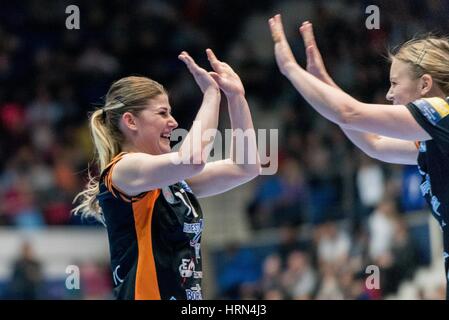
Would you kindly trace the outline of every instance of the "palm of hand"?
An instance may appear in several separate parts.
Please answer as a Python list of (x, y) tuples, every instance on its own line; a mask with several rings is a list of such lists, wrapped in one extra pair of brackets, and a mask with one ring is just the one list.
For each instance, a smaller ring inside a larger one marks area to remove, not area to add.
[(217, 88), (217, 85), (215, 81), (212, 77), (206, 70), (202, 68), (198, 68), (198, 70), (196, 70), (192, 73), (194, 77), (195, 80), (203, 93), (206, 89), (212, 86), (213, 87)]
[(244, 87), (238, 75), (228, 66), (224, 64), (223, 69), (221, 72), (217, 72), (220, 78), (218, 80), (220, 88), (225, 92), (225, 94), (231, 95), (242, 94), (245, 92)]

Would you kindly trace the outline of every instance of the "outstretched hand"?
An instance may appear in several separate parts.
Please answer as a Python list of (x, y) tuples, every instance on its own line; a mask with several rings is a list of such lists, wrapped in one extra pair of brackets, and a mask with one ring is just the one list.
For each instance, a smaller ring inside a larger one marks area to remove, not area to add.
[(275, 56), (277, 64), (282, 74), (286, 75), (289, 69), (298, 65), (287, 40), (284, 31), (280, 14), (278, 14), (273, 17), (269, 19), (269, 24), (272, 36), (274, 43)]
[(302, 25), (299, 30), (302, 36), (304, 42), (304, 46), (306, 51), (307, 61), (307, 71), (316, 77), (322, 80), (326, 77), (327, 73), (322, 57), (316, 43), (314, 35), (312, 23), (305, 21)]
[(211, 74), (204, 69), (198, 66), (191, 56), (187, 52), (183, 51), (178, 57), (178, 58), (185, 63), (188, 69), (193, 76), (196, 82), (200, 88), (203, 93), (205, 93), (207, 89), (211, 88), (219, 90), (218, 84), (214, 79)]
[(244, 95), (245, 93), (244, 87), (239, 77), (230, 66), (226, 63), (219, 61), (211, 49), (207, 49), (206, 51), (209, 61), (214, 72), (210, 72), (210, 74), (218, 84), (220, 88), (227, 96)]

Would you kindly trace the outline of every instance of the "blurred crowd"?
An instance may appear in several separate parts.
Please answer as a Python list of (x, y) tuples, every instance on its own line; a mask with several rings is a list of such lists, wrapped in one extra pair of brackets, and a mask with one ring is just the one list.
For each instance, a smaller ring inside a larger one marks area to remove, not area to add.
[[(414, 273), (422, 263), (416, 246), (408, 231), (407, 225), (396, 210), (393, 201), (382, 201), (368, 219), (366, 227), (352, 225), (344, 222), (326, 221), (312, 228), (307, 236), (301, 235), (298, 228), (291, 225), (284, 225), (279, 228), (279, 240), (276, 245), (262, 250), (262, 254), (253, 248), (234, 244), (228, 246), (216, 263), (219, 292), (217, 297), (229, 299), (333, 299), (353, 299), (366, 300), (386, 298), (397, 293), (402, 282), (413, 280)], [(444, 299), (444, 281), (438, 291), (432, 298)], [(421, 298), (430, 298), (421, 293)]]
[[(135, 74), (148, 76), (163, 84), (168, 90), (175, 117), (182, 128), (188, 128), (201, 101), (200, 93), (176, 55), (185, 49), (203, 66), (207, 65), (204, 49), (210, 47), (236, 70), (243, 80), (256, 128), (279, 128), (279, 170), (277, 175), (259, 177), (253, 199), (248, 203), (247, 216), (253, 231), (279, 227), (287, 241), (264, 259), (262, 269), (249, 276), (253, 281), (231, 281), (220, 291), (223, 297), (292, 298), (378, 298), (397, 289), (398, 281), (409, 276), (420, 262), (405, 222), (406, 213), (426, 208), (419, 192), (419, 178), (415, 168), (387, 165), (368, 158), (355, 148), (338, 128), (314, 113), (276, 69), (267, 20), (273, 13), (282, 12), (286, 31), (298, 60), (305, 62), (304, 50), (297, 28), (305, 19), (313, 22), (318, 43), (330, 73), (338, 84), (357, 98), (367, 102), (384, 103), (389, 83), (389, 67), (385, 57), (387, 47), (393, 47), (416, 35), (432, 31), (449, 32), (449, 2), (445, 0), (358, 1), (354, 0), (324, 1), (271, 1), (140, 0), (52, 1), (43, 6), (41, 0), (2, 3), (0, 13), (0, 182), (0, 224), (22, 228), (43, 228), (50, 225), (87, 225), (70, 214), (73, 199), (86, 183), (87, 163), (95, 173), (87, 120), (89, 112), (100, 106), (110, 84), (119, 77)], [(364, 291), (364, 268), (371, 263), (382, 267), (386, 275), (382, 291)], [(80, 7), (81, 21), (79, 30), (67, 30), (65, 7), (75, 3)], [(380, 6), (380, 30), (367, 30), (365, 8), (372, 4)], [(306, 244), (292, 242), (294, 231), (305, 225), (311, 226)], [(237, 247), (230, 251), (230, 262), (235, 253), (246, 248)]]

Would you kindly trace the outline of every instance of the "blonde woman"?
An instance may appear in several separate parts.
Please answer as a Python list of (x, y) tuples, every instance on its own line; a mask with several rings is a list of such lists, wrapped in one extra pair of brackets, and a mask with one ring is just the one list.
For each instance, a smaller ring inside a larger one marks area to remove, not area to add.
[[(118, 299), (202, 299), (201, 281), (202, 275), (201, 236), (204, 224), (203, 215), (197, 198), (218, 194), (249, 181), (260, 173), (258, 156), (255, 163), (236, 163), (233, 151), (228, 159), (206, 163), (208, 147), (212, 139), (201, 139), (210, 129), (217, 129), (221, 88), (227, 98), (232, 128), (254, 131), (250, 111), (244, 95), (244, 88), (238, 76), (229, 65), (218, 60), (212, 51), (208, 48), (207, 55), (213, 71), (209, 72), (199, 67), (185, 51), (178, 56), (186, 65), (203, 93), (203, 100), (193, 125), (176, 153), (170, 149), (170, 134), (178, 125), (172, 114), (167, 94), (162, 85), (150, 79), (142, 77), (125, 77), (113, 83), (107, 94), (105, 106), (90, 116), (90, 127), (97, 154), (97, 160), (101, 173), (100, 178), (92, 177), (86, 189), (77, 196), (81, 202), (73, 211), (84, 216), (93, 216), (104, 222), (107, 228), (110, 250), (112, 273), (115, 286), (114, 293)], [(246, 152), (257, 154), (255, 135), (249, 135)]]
[[(338, 88), (327, 73), (314, 39), (312, 25), (306, 21), (300, 29), (305, 45), (308, 59), (307, 71), (301, 68), (294, 58), (284, 33), (280, 14), (268, 20), (274, 42), (276, 60), (280, 70), (316, 111), (331, 121), (339, 125), (351, 141), (371, 157), (387, 162), (402, 164), (416, 164), (422, 177), (421, 191), (431, 208), (433, 216), (437, 219), (443, 232), (446, 279), (449, 279), (449, 232), (447, 224), (449, 219), (449, 105), (446, 97), (449, 96), (449, 40), (445, 38), (429, 37), (422, 39), (415, 39), (405, 43), (395, 52), (390, 55), (391, 62), (390, 77), (391, 86), (386, 96), (395, 106), (368, 104), (358, 101)], [(449, 297), (449, 286), (447, 286), (447, 297)]]

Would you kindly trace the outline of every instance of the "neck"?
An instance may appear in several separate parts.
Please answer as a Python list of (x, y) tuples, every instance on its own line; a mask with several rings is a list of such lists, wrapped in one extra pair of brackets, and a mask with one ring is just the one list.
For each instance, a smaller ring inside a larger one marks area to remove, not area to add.
[(434, 86), (434, 88), (432, 88), (426, 96), (428, 98), (435, 97), (439, 97), (444, 99), (448, 96), (437, 86)]
[(124, 144), (123, 144), (121, 149), (123, 152), (132, 153), (145, 153), (153, 155), (157, 155), (157, 153), (155, 153), (150, 150), (144, 146), (139, 146), (135, 144), (130, 143), (126, 143)]
[(134, 152), (143, 152), (140, 150), (134, 145), (127, 143), (125, 143), (122, 147), (122, 151), (125, 152), (131, 153)]

